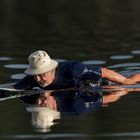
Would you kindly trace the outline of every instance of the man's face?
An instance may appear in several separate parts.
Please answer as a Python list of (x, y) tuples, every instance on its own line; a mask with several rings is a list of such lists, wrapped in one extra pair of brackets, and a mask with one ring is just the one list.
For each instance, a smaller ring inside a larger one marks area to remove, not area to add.
[[(41, 94), (43, 95), (40, 95), (36, 101), (36, 104), (43, 107), (47, 107), (53, 109), (53, 110), (57, 110), (57, 105), (56, 100), (53, 96), (49, 95), (47, 96), (47, 98), (45, 94)], [(45, 93), (48, 94), (49, 94), (50, 93)]]
[(55, 77), (55, 73), (54, 70), (51, 70), (51, 71), (41, 74), (35, 75), (34, 78), (38, 83), (40, 86), (44, 87), (50, 85), (53, 81)]

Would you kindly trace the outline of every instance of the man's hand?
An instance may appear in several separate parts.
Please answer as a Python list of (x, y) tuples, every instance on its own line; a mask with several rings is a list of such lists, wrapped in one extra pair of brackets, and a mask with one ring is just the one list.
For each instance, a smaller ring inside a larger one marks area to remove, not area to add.
[(126, 78), (123, 84), (126, 85), (131, 85), (136, 84), (136, 82), (130, 79)]
[(114, 71), (110, 70), (106, 68), (102, 68), (101, 70), (102, 74), (102, 78), (105, 78), (116, 83), (124, 84), (125, 86), (125, 84), (128, 85), (135, 84), (136, 83), (135, 80), (128, 78), (127, 78), (120, 74)]

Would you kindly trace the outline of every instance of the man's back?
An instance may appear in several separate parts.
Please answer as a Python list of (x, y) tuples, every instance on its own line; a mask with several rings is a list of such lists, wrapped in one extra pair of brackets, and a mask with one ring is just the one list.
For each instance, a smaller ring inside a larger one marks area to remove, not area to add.
[(91, 80), (97, 82), (101, 79), (101, 67), (99, 66), (92, 66), (85, 64), (82, 63), (78, 61), (67, 61), (65, 62), (60, 62), (58, 65), (58, 66), (55, 71), (55, 77), (52, 83), (49, 85), (45, 87), (41, 87), (35, 80), (33, 77), (34, 76), (27, 76), (23, 79), (14, 85), (15, 88), (20, 89), (31, 89), (37, 86), (38, 87), (45, 89), (53, 89), (64, 88), (68, 87), (79, 86), (80, 82), (88, 80)]

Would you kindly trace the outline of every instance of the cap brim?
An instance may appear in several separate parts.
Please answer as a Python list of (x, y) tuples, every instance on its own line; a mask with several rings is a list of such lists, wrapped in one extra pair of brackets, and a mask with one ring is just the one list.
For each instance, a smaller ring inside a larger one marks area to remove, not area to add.
[(28, 75), (35, 75), (44, 73), (49, 71), (57, 67), (58, 66), (58, 62), (54, 60), (51, 60), (51, 63), (49, 65), (39, 69), (40, 68), (36, 69), (31, 69), (30, 66), (26, 69), (24, 73)]

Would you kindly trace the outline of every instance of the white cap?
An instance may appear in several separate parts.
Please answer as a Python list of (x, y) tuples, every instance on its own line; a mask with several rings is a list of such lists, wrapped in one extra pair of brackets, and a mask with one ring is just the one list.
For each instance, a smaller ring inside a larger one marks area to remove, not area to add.
[(48, 54), (44, 51), (38, 50), (40, 51), (37, 51), (29, 55), (28, 59), (29, 63), (29, 67), (25, 70), (25, 73), (29, 75), (35, 75), (44, 73), (49, 71), (57, 67), (58, 66), (58, 62), (54, 60), (51, 59)]

